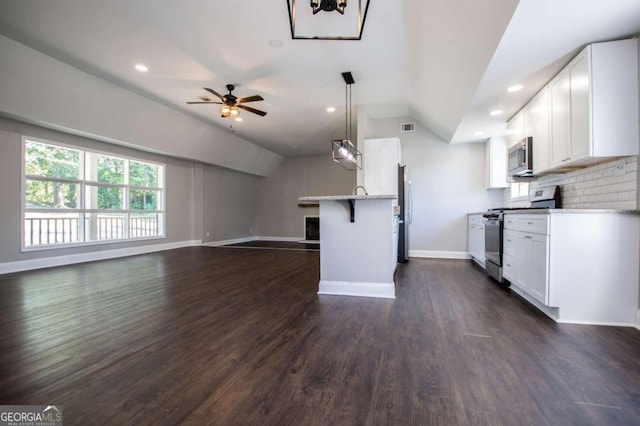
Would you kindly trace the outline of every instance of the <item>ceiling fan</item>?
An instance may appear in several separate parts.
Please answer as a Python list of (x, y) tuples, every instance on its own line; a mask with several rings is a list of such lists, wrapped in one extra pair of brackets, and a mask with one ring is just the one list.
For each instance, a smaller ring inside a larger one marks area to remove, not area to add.
[(232, 94), (232, 92), (235, 88), (235, 86), (231, 84), (227, 84), (226, 87), (229, 93), (225, 95), (220, 94), (214, 90), (206, 87), (204, 89), (217, 97), (221, 101), (214, 101), (210, 98), (205, 96), (200, 96), (201, 101), (187, 102), (187, 104), (219, 104), (223, 106), (220, 108), (221, 117), (235, 117), (239, 115), (238, 108), (248, 111), (261, 116), (264, 116), (268, 113), (247, 106), (242, 104), (249, 102), (261, 101), (264, 100), (261, 95), (255, 95), (247, 97), (239, 98)]

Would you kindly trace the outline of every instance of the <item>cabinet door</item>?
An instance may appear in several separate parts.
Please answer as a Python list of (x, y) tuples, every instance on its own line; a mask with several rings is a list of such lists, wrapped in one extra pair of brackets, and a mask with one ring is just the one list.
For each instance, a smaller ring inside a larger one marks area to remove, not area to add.
[(518, 112), (507, 124), (507, 143), (508, 147), (512, 146), (519, 141), (524, 137), (524, 121), (522, 112)]
[(569, 159), (567, 163), (579, 160), (590, 156), (590, 143), (591, 139), (590, 130), (590, 95), (589, 67), (587, 51), (583, 51), (580, 55), (573, 60), (569, 66), (570, 86), (570, 129), (571, 137)]
[(532, 296), (543, 304), (548, 305), (548, 236), (531, 234), (531, 258), (530, 262), (531, 268), (528, 285), (529, 291)]
[(533, 240), (532, 235), (521, 232), (517, 232), (517, 239), (518, 241), (517, 245), (516, 268), (517, 273), (515, 282), (517, 286), (526, 291), (529, 292), (529, 288), (532, 274), (532, 267), (531, 260), (533, 256)]
[(551, 114), (550, 115), (550, 133), (551, 137), (550, 146), (550, 167), (558, 167), (564, 165), (568, 160), (570, 152), (570, 80), (568, 70), (564, 70), (554, 78), (549, 85)]
[(550, 146), (549, 123), (549, 96), (547, 87), (544, 87), (533, 101), (533, 105), (530, 120), (532, 120), (533, 154), (533, 166), (534, 174), (540, 173), (549, 169)]

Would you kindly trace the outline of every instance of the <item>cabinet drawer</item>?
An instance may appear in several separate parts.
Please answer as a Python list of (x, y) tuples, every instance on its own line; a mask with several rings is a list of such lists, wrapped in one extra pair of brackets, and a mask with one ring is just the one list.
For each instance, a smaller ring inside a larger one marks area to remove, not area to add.
[(482, 215), (470, 215), (469, 218), (469, 225), (482, 225), (483, 223), (483, 219)]
[(505, 253), (503, 256), (503, 276), (510, 281), (515, 281), (517, 276), (516, 265), (516, 258), (512, 256)]
[(517, 229), (521, 231), (547, 235), (548, 233), (548, 215), (542, 215), (531, 216), (527, 216), (518, 218), (518, 222)]
[(518, 221), (516, 215), (505, 215), (504, 218), (504, 228), (507, 229), (517, 230), (518, 228)]
[(503, 251), (504, 253), (512, 256), (516, 255), (517, 251), (517, 233), (512, 230), (505, 230), (503, 237)]

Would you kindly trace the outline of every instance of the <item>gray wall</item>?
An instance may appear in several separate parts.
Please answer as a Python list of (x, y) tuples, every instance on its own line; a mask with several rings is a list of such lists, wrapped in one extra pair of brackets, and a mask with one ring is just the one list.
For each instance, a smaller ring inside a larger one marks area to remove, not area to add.
[(449, 144), (428, 130), (416, 123), (415, 132), (407, 133), (400, 133), (400, 123), (414, 121), (407, 117), (384, 119), (372, 119), (370, 133), (374, 138), (397, 137), (401, 140), (403, 163), (408, 166), (410, 179), (413, 185), (414, 207), (413, 222), (410, 227), (410, 250), (467, 252), (467, 213), (478, 212), (500, 205), (502, 190), (485, 190), (486, 171), (485, 156), (485, 144)]
[(255, 227), (257, 188), (259, 178), (251, 175), (204, 164), (203, 171), (203, 189), (202, 238), (203, 242), (214, 241), (219, 241), (252, 236)]
[[(7, 119), (0, 118), (0, 262), (7, 262), (141, 246), (201, 239), (206, 231), (210, 232), (210, 240), (230, 239), (248, 235), (255, 222), (256, 186), (259, 178), (252, 175), (217, 167), (140, 151), (93, 140)], [(143, 241), (102, 244), (71, 248), (43, 250), (21, 253), (21, 138), (23, 134), (66, 144), (159, 162), (166, 164), (166, 238)]]
[(354, 171), (348, 171), (332, 161), (329, 155), (287, 158), (266, 178), (260, 178), (257, 194), (257, 234), (261, 236), (291, 237), (304, 238), (304, 215), (318, 216), (318, 208), (306, 208), (298, 207), (298, 197), (309, 195), (335, 195), (350, 194), (356, 183), (356, 175)]

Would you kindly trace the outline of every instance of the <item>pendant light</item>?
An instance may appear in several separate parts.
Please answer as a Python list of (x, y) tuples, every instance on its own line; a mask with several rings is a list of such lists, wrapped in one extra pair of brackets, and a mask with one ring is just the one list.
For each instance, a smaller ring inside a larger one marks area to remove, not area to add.
[(348, 170), (354, 170), (361, 169), (362, 163), (362, 155), (357, 149), (351, 141), (352, 135), (352, 117), (351, 94), (351, 85), (354, 84), (354, 80), (350, 72), (341, 73), (346, 84), (345, 89), (345, 135), (344, 139), (332, 140), (332, 159), (343, 167)]

